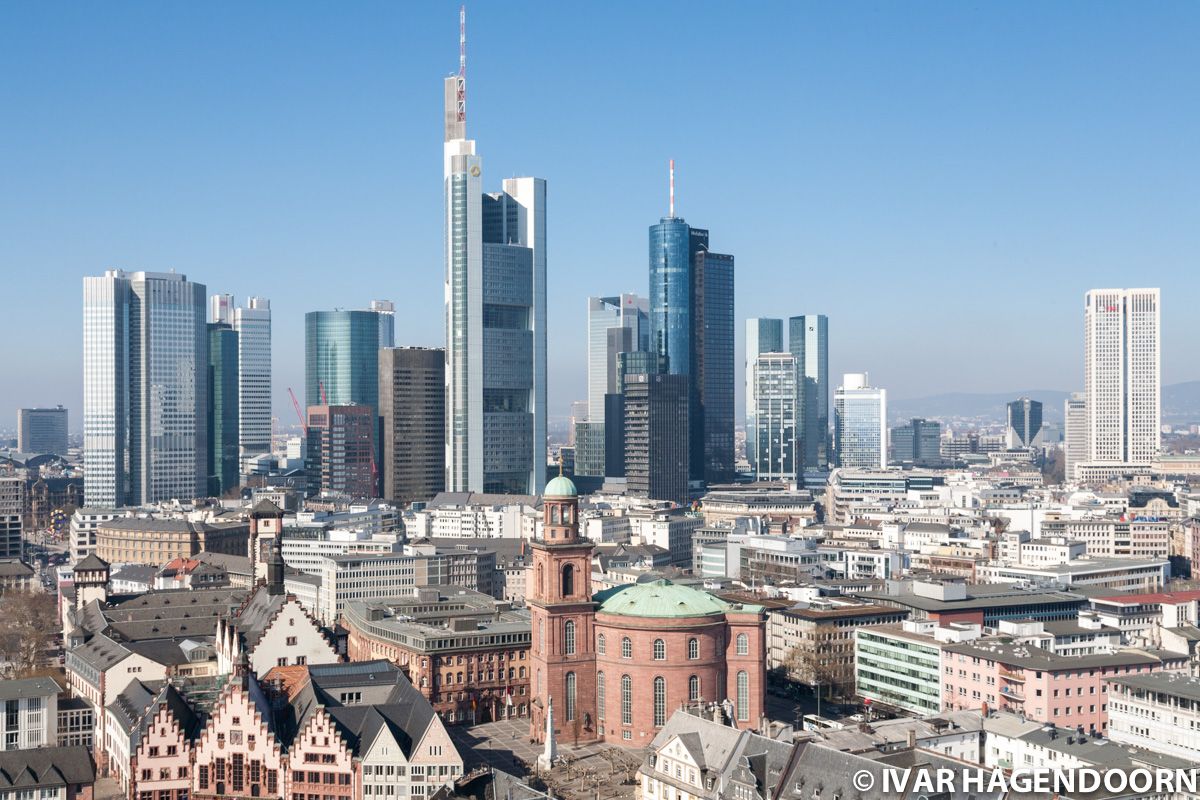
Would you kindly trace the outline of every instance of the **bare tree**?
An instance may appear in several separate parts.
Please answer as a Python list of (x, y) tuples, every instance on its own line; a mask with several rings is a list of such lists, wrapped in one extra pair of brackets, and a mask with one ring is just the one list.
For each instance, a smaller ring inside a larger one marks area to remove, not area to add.
[(54, 597), (48, 593), (9, 591), (0, 596), (0, 656), (4, 663), (0, 668), (5, 678), (17, 678), (29, 675), (46, 665), (46, 655), (60, 629), (56, 617), (56, 606)]

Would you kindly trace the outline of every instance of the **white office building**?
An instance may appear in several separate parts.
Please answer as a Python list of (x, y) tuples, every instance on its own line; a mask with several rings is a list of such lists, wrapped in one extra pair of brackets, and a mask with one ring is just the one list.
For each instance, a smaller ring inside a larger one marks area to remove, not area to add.
[(1076, 481), (1075, 465), (1088, 461), (1088, 444), (1087, 407), (1084, 393), (1072, 393), (1064, 402), (1064, 427), (1063, 448), (1065, 481)]
[[(800, 432), (799, 428), (802, 412), (796, 358), (792, 353), (772, 352), (756, 355), (751, 368), (754, 391), (751, 400), (752, 413), (747, 417), (748, 457), (752, 452), (751, 466), (758, 481), (796, 481), (798, 462), (795, 451)], [(752, 423), (755, 441), (752, 451), (749, 445), (750, 427)]]
[(272, 453), (272, 410), (271, 385), (272, 373), (271, 340), (272, 334), (270, 300), (259, 297), (248, 297), (244, 307), (237, 306), (233, 294), (218, 294), (210, 297), (210, 322), (230, 325), (238, 334), (238, 354), (239, 456), (242, 475), (252, 474), (253, 470), (249, 462), (256, 456)]
[(1085, 299), (1085, 386), (1088, 440), (1088, 462), (1148, 464), (1159, 454), (1161, 413), (1160, 289), (1096, 289), (1087, 292)]
[(867, 373), (844, 374), (842, 385), (836, 390), (834, 398), (834, 443), (838, 467), (858, 469), (885, 469), (887, 464), (887, 413), (886, 390), (870, 386)]
[(746, 459), (753, 469), (756, 463), (756, 449), (757, 445), (755, 395), (755, 362), (759, 355), (765, 353), (779, 353), (784, 351), (783, 321), (779, 319), (763, 318), (746, 319), (744, 375), (745, 384), (746, 436)]

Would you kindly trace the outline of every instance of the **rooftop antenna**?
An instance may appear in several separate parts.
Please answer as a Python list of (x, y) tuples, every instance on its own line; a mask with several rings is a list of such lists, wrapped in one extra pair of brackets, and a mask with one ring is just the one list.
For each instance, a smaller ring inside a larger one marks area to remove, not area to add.
[(675, 218), (675, 170), (674, 159), (669, 160), (669, 218)]
[(460, 47), (459, 70), (457, 81), (457, 121), (465, 126), (465, 116), (466, 94), (465, 84), (466, 74), (466, 38), (465, 5), (461, 5), (460, 10)]

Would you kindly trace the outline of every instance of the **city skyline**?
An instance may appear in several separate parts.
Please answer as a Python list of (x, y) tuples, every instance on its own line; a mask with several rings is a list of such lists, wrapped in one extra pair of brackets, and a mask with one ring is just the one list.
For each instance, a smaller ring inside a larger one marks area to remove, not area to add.
[[(1195, 251), (1196, 167), (1182, 146), (1196, 136), (1197, 118), (1167, 101), (1187, 92), (1199, 71), (1182, 35), (1197, 12), (1180, 5), (1150, 20), (1118, 9), (1082, 16), (1074, 5), (1032, 13), (1043, 28), (1017, 27), (1017, 11), (982, 10), (1027, 60), (1020, 66), (1005, 63), (995, 38), (974, 31), (957, 44), (934, 36), (925, 51), (881, 38), (900, 12), (880, 11), (851, 33), (842, 12), (764, 7), (730, 21), (708, 6), (685, 20), (690, 30), (727, 22), (728, 46), (743, 57), (715, 68), (688, 54), (683, 65), (712, 104), (771, 102), (799, 147), (775, 177), (762, 174), (747, 155), (752, 115), (729, 114), (713, 132), (690, 132), (657, 120), (634, 142), (614, 141), (612, 110), (626, 104), (644, 126), (654, 92), (626, 90), (629, 75), (654, 72), (667, 57), (638, 51), (668, 9), (654, 9), (645, 30), (624, 30), (589, 8), (580, 20), (523, 6), (508, 16), (482, 5), (471, 9), (472, 136), (486, 142), (490, 162), (548, 178), (554, 195), (548, 283), (549, 416), (562, 419), (571, 401), (586, 398), (586, 304), (589, 296), (644, 292), (644, 225), (666, 212), (666, 162), (677, 158), (678, 214), (720, 232), (720, 250), (738, 254), (737, 346), (746, 317), (786, 317), (798, 307), (828, 313), (838, 333), (831, 340), (830, 373), (864, 368), (897, 399), (949, 391), (1014, 391), (1034, 386), (1070, 391), (1083, 388), (1081, 298), (1092, 287), (1110, 285), (1157, 285), (1169, 299), (1162, 323), (1164, 385), (1200, 377), (1187, 349), (1182, 302), (1196, 287), (1187, 256)], [(360, 307), (369, 296), (395, 300), (397, 345), (443, 345), (437, 164), (438, 79), (452, 70), (457, 6), (415, 9), (411, 19), (376, 5), (338, 15), (330, 32), (306, 20), (217, 5), (212, 15), (128, 5), (104, 21), (83, 10), (42, 34), (36, 7), (7, 10), (28, 36), (4, 49), (0, 65), (37, 76), (63, 47), (79, 52), (59, 87), (33, 79), (13, 88), (7, 104), (30, 123), (0, 133), (0, 143), (27, 156), (12, 166), (0, 260), (18, 295), (14, 324), (34, 334), (0, 358), (0, 404), (82, 409), (79, 296), (79, 279), (112, 268), (182, 273), (214, 290), (272, 298), (274, 412), (284, 426), (292, 421), (287, 389), (303, 387), (303, 314), (333, 307)], [(358, 35), (361, 55), (336, 63), (314, 84), (310, 67), (284, 77), (276, 65), (301, 57), (273, 39), (261, 55), (243, 55), (242, 38), (257, 36), (268, 23), (281, 25), (304, 42), (334, 48), (337, 33)], [(513, 37), (551, 42), (543, 57), (573, 66), (574, 91), (519, 97), (501, 88), (528, 75), (502, 57)], [(738, 81), (763, 68), (776, 29), (794, 29), (807, 47), (790, 47), (778, 67), (802, 78), (770, 90)], [(64, 101), (97, 132), (85, 142), (72, 132), (35, 140)], [(588, 52), (618, 42), (640, 52), (605, 77), (585, 66)], [(171, 52), (148, 44), (126, 63), (115, 50), (168, 23), (180, 25)], [(169, 89), (179, 98), (156, 109), (151, 130), (134, 132), (114, 116), (160, 98)], [(1037, 348), (1038, 359), (989, 359), (987, 328), (1006, 324), (1006, 347)], [(584, 159), (552, 136), (553, 125), (604, 132)], [(231, 51), (227, 64), (184, 65), (216, 34)], [(1068, 26), (1079, 47), (1094, 53), (1079, 64), (1060, 64), (1055, 47)], [(841, 64), (823, 33), (871, 55), (860, 67)], [(924, 120), (911, 113), (899, 124), (889, 92), (922, 109), (955, 109)], [(569, 51), (554, 36), (569, 24), (595, 30)], [(971, 20), (946, 9), (917, 15), (953, 30)], [(953, 373), (928, 369), (924, 338), (957, 367)], [(1013, 332), (1005, 316), (1015, 310), (1038, 323)], [(931, 280), (941, 281), (934, 306), (920, 306)], [(602, 249), (593, 246), (597, 220), (611, 233)], [(341, 119), (297, 131), (333, 108)], [(1069, 115), (1051, 107), (1064, 94), (1076, 99)], [(1037, 132), (1018, 124), (1017, 116), (1037, 112)], [(387, 32), (402, 31), (411, 47), (392, 47)], [(224, 122), (193, 129), (201, 110)], [(223, 69), (242, 80), (243, 91), (229, 92)], [(877, 124), (891, 120), (882, 144), (869, 135)], [(931, 131), (940, 134), (937, 149), (921, 142)], [(978, 277), (1004, 270), (1004, 285)], [(920, 289), (899, 285), (918, 273)], [(763, 25), (773, 15), (795, 25)]]

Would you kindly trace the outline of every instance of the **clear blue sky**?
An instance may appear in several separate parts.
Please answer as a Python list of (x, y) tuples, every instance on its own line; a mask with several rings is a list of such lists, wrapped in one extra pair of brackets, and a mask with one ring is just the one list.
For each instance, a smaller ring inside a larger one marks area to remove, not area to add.
[[(505, 175), (535, 174), (550, 181), (550, 410), (585, 396), (584, 309), (587, 295), (647, 291), (646, 228), (665, 212), (667, 158), (678, 163), (678, 210), (691, 224), (711, 228), (713, 249), (737, 255), (739, 334), (744, 317), (823, 312), (831, 316), (832, 372), (865, 371), (899, 398), (952, 390), (1075, 389), (1082, 381), (1082, 293), (1095, 286), (1161, 286), (1164, 291), (1164, 381), (1200, 379), (1193, 308), (1200, 286), (1200, 5), (1193, 3), (565, 3), (488, 1), (469, 5), (469, 124), (494, 190)], [(442, 344), (441, 79), (457, 67), (457, 3), (6, 3), (0, 8), (0, 246), (8, 340), (0, 355), (0, 428), (19, 405), (65, 403), (80, 421), (81, 277), (112, 267), (181, 271), (215, 291), (269, 296), (275, 312), (276, 411), (290, 423), (286, 386), (303, 386), (303, 312), (390, 298), (398, 304), (398, 344)]]

